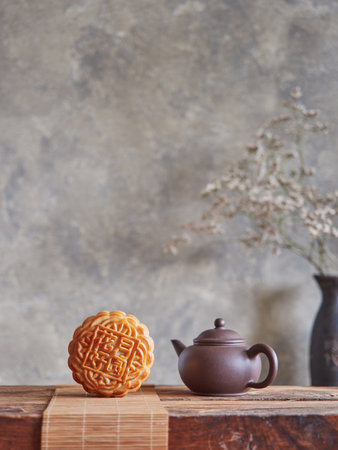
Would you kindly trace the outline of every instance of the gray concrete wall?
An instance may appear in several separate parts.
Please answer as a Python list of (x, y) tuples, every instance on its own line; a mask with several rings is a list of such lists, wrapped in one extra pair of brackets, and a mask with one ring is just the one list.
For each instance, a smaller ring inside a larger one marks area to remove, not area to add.
[[(198, 194), (205, 184), (239, 156), (255, 128), (276, 112), (292, 86), (301, 85), (307, 105), (321, 108), (326, 118), (335, 125), (338, 115), (338, 5), (336, 1), (259, 0), (165, 1), (79, 0), (5, 0), (0, 2), (0, 299), (0, 384), (61, 383), (72, 381), (67, 364), (67, 346), (76, 327), (88, 316), (102, 310), (120, 309), (134, 315), (147, 324), (156, 343), (156, 360), (150, 381), (157, 383), (178, 383), (176, 357), (168, 339), (179, 338), (189, 344), (201, 330), (212, 327), (215, 317), (224, 317), (229, 327), (237, 330), (252, 344), (260, 340), (274, 346), (280, 357), (279, 383), (308, 384), (308, 342), (312, 321), (319, 304), (320, 293), (312, 280), (313, 269), (305, 262), (287, 253), (277, 258), (265, 254), (252, 263), (234, 244), (217, 239), (193, 244), (175, 257), (163, 254), (161, 247), (181, 223), (198, 216), (202, 206)], [(338, 126), (323, 143), (310, 147), (311, 157), (321, 174), (321, 184), (331, 188), (336, 184)]]

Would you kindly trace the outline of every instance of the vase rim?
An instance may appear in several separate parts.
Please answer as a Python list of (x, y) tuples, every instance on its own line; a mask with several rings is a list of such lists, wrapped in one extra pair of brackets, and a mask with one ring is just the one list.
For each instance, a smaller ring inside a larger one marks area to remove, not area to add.
[(317, 273), (312, 276), (316, 279), (325, 280), (333, 279), (332, 280), (338, 279), (338, 274), (336, 275), (329, 275), (319, 274)]
[(338, 288), (338, 276), (328, 275), (320, 275), (318, 274), (313, 276), (319, 286), (321, 290), (329, 290), (333, 289), (336, 291)]

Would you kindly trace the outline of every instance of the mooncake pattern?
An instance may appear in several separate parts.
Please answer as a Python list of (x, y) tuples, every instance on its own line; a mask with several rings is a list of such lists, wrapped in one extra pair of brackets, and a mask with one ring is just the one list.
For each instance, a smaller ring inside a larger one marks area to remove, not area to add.
[(105, 396), (124, 397), (128, 392), (138, 390), (143, 382), (149, 378), (154, 359), (153, 351), (154, 347), (153, 341), (149, 334), (148, 328), (134, 316), (120, 311), (103, 311), (94, 316), (88, 317), (81, 326), (76, 329), (68, 348), (69, 352), (68, 364), (73, 373), (74, 380), (82, 385), (88, 393)]

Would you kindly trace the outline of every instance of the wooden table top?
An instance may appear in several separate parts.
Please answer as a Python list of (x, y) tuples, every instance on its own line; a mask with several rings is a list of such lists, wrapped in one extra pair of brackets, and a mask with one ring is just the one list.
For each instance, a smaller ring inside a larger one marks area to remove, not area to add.
[[(290, 449), (294, 448), (329, 449), (338, 448), (338, 387), (328, 387), (271, 386), (260, 390), (251, 390), (243, 396), (231, 397), (214, 397), (193, 395), (185, 386), (155, 386), (156, 391), (169, 416), (169, 448), (183, 449), (188, 448), (204, 449), (209, 448), (226, 448), (230, 449), (257, 448)], [(42, 416), (55, 391), (56, 386), (0, 386), (0, 449), (30, 450), (40, 448)]]

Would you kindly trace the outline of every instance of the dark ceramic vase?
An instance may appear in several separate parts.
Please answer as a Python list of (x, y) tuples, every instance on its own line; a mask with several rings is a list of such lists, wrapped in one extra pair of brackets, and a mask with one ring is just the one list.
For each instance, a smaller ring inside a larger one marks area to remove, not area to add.
[(310, 357), (311, 382), (313, 386), (338, 386), (338, 277), (332, 276), (328, 276), (314, 275), (322, 294), (322, 301), (315, 320), (312, 331)]

